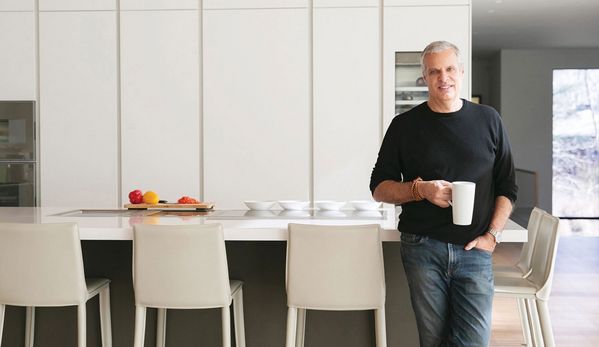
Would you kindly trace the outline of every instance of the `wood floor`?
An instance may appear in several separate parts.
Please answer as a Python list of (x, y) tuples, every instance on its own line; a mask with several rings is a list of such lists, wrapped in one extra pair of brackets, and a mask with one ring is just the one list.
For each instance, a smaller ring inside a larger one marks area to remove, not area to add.
[[(587, 347), (599, 346), (599, 237), (568, 236), (564, 235), (560, 237), (552, 292), (549, 301), (549, 305), (556, 345), (560, 347)], [(521, 332), (519, 317), (515, 300), (504, 298), (496, 298), (494, 302), (493, 321), (493, 328), (490, 346), (497, 347), (520, 346), (524, 345), (524, 339)], [(515, 263), (519, 255), (520, 248), (518, 244), (503, 243), (496, 251), (493, 261), (504, 264)]]

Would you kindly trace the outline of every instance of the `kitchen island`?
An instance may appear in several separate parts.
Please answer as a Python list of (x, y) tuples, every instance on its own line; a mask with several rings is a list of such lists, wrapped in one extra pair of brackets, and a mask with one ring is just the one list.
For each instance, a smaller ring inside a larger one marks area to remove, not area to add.
[[(111, 299), (114, 346), (131, 346), (133, 341), (134, 313), (134, 299), (131, 275), (132, 225), (142, 223), (167, 225), (221, 223), (225, 231), (230, 277), (244, 281), (244, 304), (247, 346), (279, 347), (284, 345), (286, 316), (285, 277), (285, 246), (288, 222), (325, 225), (380, 224), (382, 229), (387, 291), (386, 309), (388, 346), (416, 346), (418, 339), (399, 251), (399, 233), (396, 228), (395, 212), (393, 208), (362, 212), (348, 210), (325, 212), (311, 210), (303, 211), (224, 211), (200, 212), (192, 211), (108, 210), (69, 208), (0, 208), (0, 219), (4, 222), (37, 223), (76, 222), (80, 227), (86, 275), (90, 277), (98, 276), (111, 278)], [(374, 347), (373, 315), (370, 311), (342, 312), (309, 311), (306, 328), (306, 346)], [(220, 314), (218, 310), (169, 310), (167, 324), (167, 346), (220, 346)], [(36, 309), (36, 338), (44, 346), (74, 346), (76, 341), (76, 308)], [(23, 345), (25, 316), (23, 308), (7, 307), (7, 311), (3, 341), (7, 346)], [(100, 346), (97, 298), (88, 305), (88, 347)], [(504, 235), (504, 241), (525, 242), (527, 235), (525, 229), (510, 221)], [(149, 310), (146, 332), (146, 346), (155, 344), (155, 310)]]

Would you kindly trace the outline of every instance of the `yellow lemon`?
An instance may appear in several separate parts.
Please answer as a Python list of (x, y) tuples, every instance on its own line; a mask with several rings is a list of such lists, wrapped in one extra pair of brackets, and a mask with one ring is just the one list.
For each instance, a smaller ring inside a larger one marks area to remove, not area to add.
[(147, 191), (147, 192), (143, 194), (143, 202), (147, 204), (157, 204), (159, 201), (159, 197), (155, 192), (151, 191)]

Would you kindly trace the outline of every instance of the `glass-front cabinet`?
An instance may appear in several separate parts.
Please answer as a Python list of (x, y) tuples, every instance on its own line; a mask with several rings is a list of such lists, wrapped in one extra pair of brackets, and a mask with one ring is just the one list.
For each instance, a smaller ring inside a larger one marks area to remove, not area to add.
[(428, 96), (428, 90), (422, 75), (420, 60), (420, 56), (421, 52), (395, 52), (395, 113), (400, 114), (409, 110), (415, 106), (427, 100)]

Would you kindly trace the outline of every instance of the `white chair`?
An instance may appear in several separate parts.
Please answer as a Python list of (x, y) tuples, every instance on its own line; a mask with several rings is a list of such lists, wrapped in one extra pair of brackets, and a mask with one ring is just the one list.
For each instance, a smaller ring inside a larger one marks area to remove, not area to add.
[(385, 279), (380, 229), (379, 225), (331, 226), (289, 224), (289, 233), (287, 247), (286, 282), (288, 313), (286, 347), (303, 346), (304, 342), (306, 309), (342, 311), (355, 310), (375, 310), (376, 346), (381, 347), (386, 346), (385, 303)]
[(493, 267), (494, 275), (501, 277), (527, 277), (531, 271), (532, 256), (535, 244), (536, 237), (540, 223), (541, 217), (545, 211), (536, 207), (531, 212), (527, 227), (527, 241), (522, 248), (519, 259), (515, 265), (494, 265)]
[[(542, 212), (532, 254), (530, 274), (526, 277), (506, 276), (495, 276), (495, 292), (496, 296), (512, 297), (523, 301), (527, 319), (522, 321), (524, 330), (530, 329), (532, 333), (532, 341), (535, 346), (555, 346), (549, 313), (548, 302), (551, 290), (555, 261), (557, 253), (559, 219), (545, 212)], [(530, 338), (526, 337), (529, 344)]]
[(25, 345), (33, 347), (35, 307), (78, 306), (78, 347), (86, 347), (86, 302), (95, 295), (100, 294), (100, 309), (102, 345), (108, 347), (112, 345), (110, 310), (109, 280), (97, 278), (93, 279), (85, 279), (80, 239), (77, 225), (73, 223), (45, 224), (30, 224), (0, 223), (0, 344), (2, 339), (5, 305), (24, 306), (27, 310)]
[(165, 346), (166, 309), (196, 309), (221, 308), (223, 347), (231, 347), (230, 306), (233, 302), (236, 347), (245, 347), (242, 282), (229, 279), (224, 237), (222, 226), (218, 224), (169, 226), (165, 225), (148, 225), (136, 224), (134, 229), (133, 278), (136, 308), (134, 342), (134, 346), (143, 347), (146, 321), (146, 307), (158, 308), (157, 346)]
[[(527, 241), (523, 246), (517, 263), (512, 265), (494, 265), (493, 268), (495, 278), (508, 277), (516, 277), (525, 278), (529, 276), (531, 272), (531, 268), (532, 256), (535, 244), (537, 234), (540, 224), (541, 217), (545, 211), (536, 207), (531, 212), (528, 222), (527, 229)], [(528, 345), (532, 345), (530, 326), (528, 322), (528, 311), (526, 307), (526, 300), (519, 298), (521, 299), (517, 299), (517, 305), (525, 339)]]

